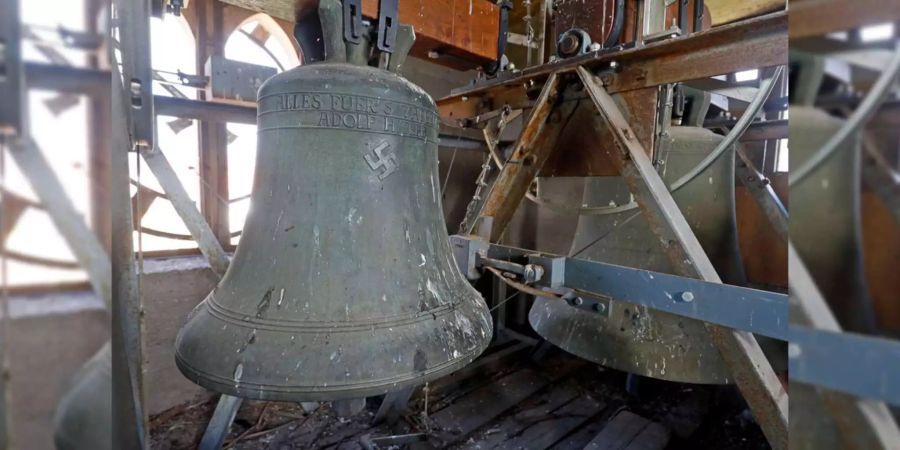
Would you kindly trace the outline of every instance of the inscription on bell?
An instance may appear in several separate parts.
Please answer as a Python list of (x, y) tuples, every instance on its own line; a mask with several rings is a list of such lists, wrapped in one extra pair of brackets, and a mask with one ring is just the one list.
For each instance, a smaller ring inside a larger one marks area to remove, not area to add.
[(298, 128), (327, 128), (348, 129), (385, 134), (397, 135), (421, 139), (427, 141), (437, 141), (438, 117), (433, 111), (412, 104), (366, 96), (334, 93), (296, 92), (292, 93), (270, 94), (259, 99), (259, 115), (278, 113), (290, 113), (293, 125)]

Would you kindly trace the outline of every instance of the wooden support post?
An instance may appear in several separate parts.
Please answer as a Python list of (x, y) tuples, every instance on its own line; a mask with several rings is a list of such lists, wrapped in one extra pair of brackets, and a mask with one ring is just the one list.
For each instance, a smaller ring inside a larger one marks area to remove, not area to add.
[[(557, 74), (552, 74), (547, 80), (517, 141), (510, 159), (504, 165), (498, 177), (483, 204), (477, 219), (473, 224), (478, 233), (490, 237), (490, 242), (496, 242), (503, 234), (521, 200), (525, 197), (528, 188), (537, 175), (552, 152), (561, 127), (561, 123), (548, 124), (547, 120), (554, 108), (559, 92), (559, 80)], [(481, 227), (490, 225), (489, 234)]]
[[(872, 449), (877, 450), (888, 450), (900, 442), (900, 431), (889, 410), (883, 403), (871, 400), (860, 399), (843, 393), (822, 389), (819, 392), (841, 434), (843, 448), (854, 450)], [(811, 275), (792, 245), (788, 242), (789, 286), (789, 298), (791, 305), (791, 323), (840, 333), (841, 328), (818, 289)]]
[[(713, 282), (722, 282), (664, 183), (652, 164), (645, 150), (635, 137), (634, 133), (613, 100), (596, 77), (584, 68), (579, 66), (578, 73), (596, 107), (603, 119), (602, 124), (610, 128), (620, 151), (609, 160), (619, 165), (620, 173), (626, 180), (651, 228), (663, 244), (673, 266), (680, 274)], [(771, 445), (775, 450), (786, 450), (788, 446), (788, 396), (761, 350), (752, 333), (734, 330), (707, 324), (707, 329)]]
[[(110, 206), (111, 262), (116, 269), (112, 274), (111, 282), (113, 295), (111, 341), (113, 412), (116, 422), (111, 431), (113, 447), (142, 449), (147, 447), (148, 418), (145, 407), (145, 400), (143, 368), (143, 321), (142, 300), (140, 296), (134, 247), (134, 235), (135, 221), (131, 206), (130, 191), (129, 154), (134, 147), (129, 130), (129, 112), (128, 97), (120, 80), (119, 66), (113, 64), (111, 90), (111, 124), (109, 164), (110, 168)], [(112, 48), (110, 44), (108, 52), (110, 59), (114, 61)], [(129, 53), (123, 52), (123, 58), (133, 57)], [(121, 0), (115, 2), (117, 8), (122, 6)]]
[(900, 225), (900, 178), (879, 148), (878, 143), (867, 131), (863, 137), (863, 162), (862, 173), (864, 181), (877, 195), (892, 214), (896, 222)]
[[(228, 144), (226, 124), (221, 122), (201, 121), (199, 125), (199, 173), (201, 182), (200, 191), (200, 209), (205, 219), (221, 246), (226, 247), (230, 245), (228, 171), (227, 148)], [(214, 56), (224, 56), (224, 46), (227, 37), (224, 33), (224, 4), (218, 1), (201, 0), (197, 8), (198, 20), (197, 73), (204, 73), (207, 61)], [(201, 96), (210, 94), (199, 92)]]

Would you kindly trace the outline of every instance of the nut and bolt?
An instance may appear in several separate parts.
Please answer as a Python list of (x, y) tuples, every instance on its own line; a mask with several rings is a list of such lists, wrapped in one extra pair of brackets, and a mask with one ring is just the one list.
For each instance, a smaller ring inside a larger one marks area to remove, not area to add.
[(693, 293), (689, 291), (684, 291), (680, 296), (682, 301), (689, 303), (693, 301), (694, 299), (694, 295)]

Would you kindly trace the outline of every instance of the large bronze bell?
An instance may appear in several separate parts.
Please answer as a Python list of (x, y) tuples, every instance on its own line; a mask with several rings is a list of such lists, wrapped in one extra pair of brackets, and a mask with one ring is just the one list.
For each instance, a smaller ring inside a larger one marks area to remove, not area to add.
[[(617, 302), (610, 302), (609, 317), (571, 307), (560, 302), (537, 298), (529, 314), (530, 325), (544, 338), (568, 352), (605, 366), (653, 378), (682, 382), (715, 384), (729, 382), (728, 371), (702, 323), (663, 312)], [(729, 151), (692, 181), (672, 195), (723, 279), (735, 281), (743, 277), (736, 232), (734, 189), (734, 153)], [(580, 216), (570, 252), (580, 258), (667, 273), (674, 271), (645, 218), (636, 209), (607, 215)], [(673, 127), (662, 148), (670, 148), (661, 155), (665, 160), (663, 179), (670, 184), (696, 165), (721, 141), (722, 137), (702, 128), (690, 127)], [(630, 200), (628, 188), (622, 177), (594, 177), (586, 179), (584, 205), (627, 204)]]
[(60, 398), (54, 418), (54, 441), (57, 450), (79, 450), (83, 449), (108, 450), (113, 449), (111, 433), (112, 420), (112, 364), (111, 343), (107, 342), (95, 355), (77, 371), (64, 395)]
[(396, 74), (375, 68), (334, 62), (324, 62), (301, 66), (271, 78), (260, 88), (258, 104), (258, 149), (252, 205), (239, 246), (227, 273), (212, 293), (194, 310), (176, 340), (176, 363), (184, 375), (197, 384), (220, 393), (254, 399), (295, 401), (351, 399), (374, 395), (435, 379), (469, 363), (486, 348), (493, 331), (486, 303), (459, 272), (450, 250), (442, 210), (437, 164), (438, 118), (434, 102), (423, 90)]

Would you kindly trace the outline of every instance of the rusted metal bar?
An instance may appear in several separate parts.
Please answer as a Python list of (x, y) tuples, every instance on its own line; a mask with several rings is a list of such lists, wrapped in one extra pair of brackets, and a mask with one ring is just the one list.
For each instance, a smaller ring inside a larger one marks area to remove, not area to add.
[[(820, 393), (829, 413), (840, 431), (844, 448), (855, 450), (871, 449), (882, 450), (894, 449), (900, 441), (900, 430), (887, 407), (881, 402), (855, 398), (849, 395), (821, 388)], [(802, 325), (840, 333), (841, 328), (800, 257), (792, 245), (788, 242), (789, 292), (789, 300), (791, 304), (791, 324)]]
[[(495, 242), (502, 234), (531, 183), (536, 176), (554, 148), (556, 133), (547, 130), (547, 122), (559, 93), (559, 78), (553, 73), (544, 86), (532, 112), (516, 143), (511, 157), (505, 164), (481, 208), (474, 226), (480, 235), (490, 236), (490, 240)], [(482, 228), (490, 226), (489, 230)]]
[(540, 85), (553, 73), (574, 72), (580, 65), (593, 69), (615, 66), (615, 71), (605, 75), (606, 90), (612, 93), (676, 82), (703, 78), (755, 68), (782, 65), (787, 62), (787, 16), (785, 12), (777, 12), (681, 37), (622, 51), (602, 50), (548, 64), (542, 65), (490, 81), (457, 90), (437, 102), (442, 118), (458, 119), (475, 116), (484, 108), (494, 109), (508, 103), (514, 110), (527, 100), (526, 91)]
[[(612, 98), (593, 74), (584, 68), (578, 68), (578, 73), (603, 120), (599, 126), (608, 126), (615, 138), (619, 153), (610, 159), (617, 164), (655, 234), (659, 237), (673, 266), (680, 274), (713, 282), (722, 282), (655, 168)], [(777, 450), (786, 450), (788, 446), (788, 396), (752, 334), (707, 324), (707, 329), (765, 434), (771, 446)]]

